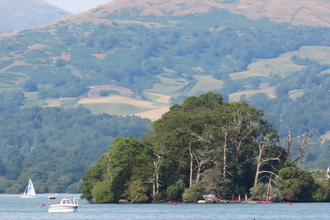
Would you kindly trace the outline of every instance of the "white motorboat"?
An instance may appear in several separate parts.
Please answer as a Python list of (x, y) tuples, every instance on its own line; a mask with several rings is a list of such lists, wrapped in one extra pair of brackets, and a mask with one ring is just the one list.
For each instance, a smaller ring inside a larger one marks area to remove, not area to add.
[(51, 199), (56, 199), (57, 194), (53, 194), (51, 195), (50, 195), (46, 198)]
[(29, 181), (28, 185), (25, 190), (22, 196), (20, 197), (23, 198), (36, 198), (36, 195), (34, 187), (32, 182), (30, 178)]
[(77, 210), (78, 206), (79, 206), (77, 201), (73, 198), (63, 198), (59, 203), (51, 205), (48, 209), (48, 212), (73, 212)]

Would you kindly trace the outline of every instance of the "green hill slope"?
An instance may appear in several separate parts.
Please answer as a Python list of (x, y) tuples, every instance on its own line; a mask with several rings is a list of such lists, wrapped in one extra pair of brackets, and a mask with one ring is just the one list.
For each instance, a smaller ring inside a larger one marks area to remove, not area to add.
[[(252, 4), (248, 13), (244, 2), (237, 4), (231, 1), (171, 1), (163, 2), (155, 1), (112, 1), (95, 9), (56, 21), (36, 29), (23, 31), (10, 37), (2, 36), (0, 44), (1, 53), (0, 62), (0, 86), (1, 91), (16, 89), (23, 91), (27, 99), (24, 104), (28, 106), (46, 106), (73, 107), (83, 105), (96, 113), (103, 112), (120, 115), (139, 114), (154, 120), (168, 109), (170, 98), (196, 94), (210, 90), (219, 92), (227, 98), (238, 92), (243, 94), (258, 87), (258, 82), (264, 88), (270, 87), (269, 82), (274, 81), (273, 77), (281, 77), (275, 80), (280, 81), (304, 67), (295, 64), (291, 67), (287, 66), (280, 72), (273, 72), (271, 65), (267, 63), (256, 72), (247, 70), (252, 66), (260, 64), (257, 59), (274, 59), (285, 53), (298, 50), (303, 46), (330, 46), (328, 29), (306, 26), (295, 26), (273, 22), (270, 15), (260, 20), (250, 20), (248, 14), (261, 9), (255, 7), (257, 0)], [(284, 62), (292, 62), (289, 54)], [(205, 82), (206, 76), (214, 78), (214, 84), (210, 78)], [(165, 96), (161, 102), (155, 100)], [(150, 91), (156, 98), (150, 98)], [(116, 95), (125, 97), (119, 100)], [(306, 2), (299, 3), (305, 7)], [(92, 88), (105, 88), (96, 90)], [(277, 4), (283, 4), (279, 0)]]
[(167, 110), (172, 103), (180, 102), (184, 97), (210, 91), (222, 94), (225, 100), (246, 99), (255, 106), (265, 109), (269, 119), (279, 131), (282, 137), (286, 136), (288, 127), (299, 133), (309, 129), (317, 131), (317, 135), (323, 135), (329, 131), (330, 126), (328, 118), (329, 62), (330, 33), (327, 10), (330, 6), (319, 0), (313, 3), (309, 1), (290, 2), (282, 1), (237, 1), (223, 0), (175, 1), (145, 0), (141, 1), (115, 0), (88, 11), (55, 21), (36, 29), (0, 35), (0, 91), (20, 90), (24, 93), (23, 107), (43, 106), (48, 107), (74, 108), (84, 106), (97, 114), (104, 112), (115, 115), (138, 115), (156, 120)]

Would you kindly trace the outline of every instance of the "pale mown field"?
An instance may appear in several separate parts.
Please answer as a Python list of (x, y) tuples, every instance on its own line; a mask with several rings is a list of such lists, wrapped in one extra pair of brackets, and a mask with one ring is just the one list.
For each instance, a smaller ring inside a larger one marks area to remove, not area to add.
[(193, 93), (201, 91), (206, 92), (212, 90), (217, 90), (222, 88), (224, 84), (224, 82), (220, 80), (215, 79), (210, 75), (206, 75), (208, 76), (194, 76), (198, 81), (196, 85), (188, 92), (191, 94), (195, 94)]
[(247, 99), (252, 95), (259, 93), (265, 93), (269, 96), (267, 97), (273, 98), (275, 97), (274, 92), (274, 87), (271, 87), (269, 88), (257, 90), (252, 90), (240, 92), (234, 93), (229, 95), (229, 101), (238, 101), (240, 100), (242, 95), (246, 95), (245, 96)]
[(157, 76), (161, 81), (161, 83), (156, 83), (154, 84), (152, 89), (145, 90), (147, 91), (145, 92), (161, 93), (173, 93), (177, 90), (178, 90), (187, 84), (189, 83), (183, 78), (180, 78), (176, 79), (163, 77), (161, 76)]
[(295, 55), (300, 55), (299, 51), (293, 51), (295, 52), (290, 52), (282, 54), (277, 58), (269, 59), (260, 59), (249, 65), (248, 66), (248, 70), (246, 71), (241, 72), (237, 72), (229, 74), (232, 80), (237, 80), (251, 77), (256, 76), (268, 77), (272, 74), (277, 74), (281, 76), (283, 78), (291, 74), (296, 71), (303, 69), (305, 67), (295, 64), (291, 59), (291, 57)]
[(89, 109), (94, 113), (98, 114), (104, 112), (113, 115), (136, 115), (144, 118), (148, 118), (153, 121), (159, 119), (163, 114), (169, 110), (169, 96), (147, 92), (146, 97), (152, 101), (133, 98), (132, 96), (130, 97), (118, 95), (111, 95), (107, 97), (100, 97), (94, 96), (86, 98), (80, 99), (77, 103), (77, 105), (82, 105)]

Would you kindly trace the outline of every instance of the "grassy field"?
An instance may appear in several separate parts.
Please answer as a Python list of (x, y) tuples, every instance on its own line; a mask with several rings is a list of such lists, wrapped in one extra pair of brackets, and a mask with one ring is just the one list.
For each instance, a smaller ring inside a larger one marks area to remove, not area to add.
[(98, 95), (98, 93), (102, 90), (113, 90), (119, 92), (120, 94), (121, 95), (129, 97), (132, 97), (134, 93), (130, 90), (125, 88), (113, 85), (101, 85), (97, 86), (91, 86), (89, 89), (90, 93), (89, 94), (90, 97), (93, 94)]
[(215, 79), (210, 75), (206, 76), (194, 76), (198, 81), (196, 85), (189, 91), (189, 93), (193, 94), (200, 91), (206, 92), (211, 90), (220, 89), (223, 87), (224, 83), (223, 81)]
[(46, 105), (42, 107), (63, 107), (61, 106), (68, 104), (66, 103), (71, 103), (75, 101), (77, 99), (75, 98), (61, 98), (57, 99), (50, 99), (46, 101)]
[(234, 93), (229, 95), (229, 101), (235, 102), (233, 101), (238, 101), (240, 100), (242, 95), (245, 95), (246, 98), (248, 98), (252, 95), (259, 93), (265, 93), (269, 96), (267, 97), (273, 98), (275, 97), (274, 92), (274, 87), (270, 87), (268, 88), (257, 90), (251, 90), (245, 91)]
[(282, 54), (277, 58), (271, 59), (260, 59), (253, 63), (248, 66), (248, 70), (246, 71), (241, 72), (237, 72), (229, 74), (232, 80), (237, 80), (247, 78), (254, 76), (259, 76), (268, 77), (272, 74), (277, 74), (284, 78), (285, 77), (295, 72), (296, 71), (303, 69), (305, 67), (295, 64), (291, 59), (291, 57), (295, 55), (299, 55), (299, 51), (293, 51), (295, 52), (290, 52)]
[(168, 111), (169, 111), (169, 107), (163, 107), (153, 110), (151, 110), (140, 113), (133, 114), (139, 116), (143, 118), (148, 118), (152, 121), (155, 121), (161, 118), (162, 115)]
[[(145, 97), (149, 100), (142, 100), (135, 97), (133, 92), (127, 89), (121, 87), (115, 86), (104, 86), (94, 86), (90, 88), (90, 92), (88, 97), (80, 99), (77, 103), (77, 105), (83, 105), (94, 113), (98, 114), (103, 112), (114, 115), (136, 115), (153, 120), (153, 121), (159, 119), (161, 115), (168, 111), (169, 100), (172, 96), (169, 96), (152, 92), (144, 92)], [(101, 90), (113, 90), (118, 91), (121, 95), (111, 95), (107, 97), (101, 97), (98, 95)], [(164, 79), (165, 82), (169, 82), (171, 79), (165, 78)]]
[(165, 105), (169, 104), (169, 99), (172, 97), (165, 95), (159, 94), (147, 92), (144, 93), (147, 98), (157, 103), (158, 103), (167, 104)]
[(128, 115), (135, 115), (136, 113), (140, 113), (148, 111), (150, 109), (146, 108), (138, 107), (133, 105), (122, 103), (95, 103), (91, 104), (83, 104), (84, 107), (90, 110), (93, 114), (107, 113), (111, 115), (125, 116)]
[(297, 52), (300, 58), (307, 58), (314, 59), (318, 61), (322, 64), (323, 63), (330, 64), (330, 47), (320, 46), (302, 46)]
[(139, 107), (148, 109), (152, 109), (157, 108), (153, 102), (135, 99), (130, 97), (126, 97), (117, 95), (112, 95), (114, 96), (102, 97), (95, 97), (83, 98), (78, 101), (78, 104), (84, 104), (82, 105), (93, 104), (109, 103), (113, 104), (127, 104)]
[(145, 90), (147, 91), (145, 92), (160, 93), (172, 93), (177, 90), (178, 90), (187, 84), (189, 83), (184, 79), (182, 78), (170, 78), (164, 77), (160, 75), (161, 76), (157, 76), (161, 81), (161, 83), (156, 83), (154, 84), (152, 89)]
[(88, 109), (93, 113), (97, 114), (102, 113), (107, 113), (113, 115), (137, 115), (146, 118), (148, 118), (153, 121), (159, 119), (161, 115), (168, 111), (169, 107), (168, 106), (168, 97), (164, 96), (158, 96), (158, 99), (155, 100), (155, 102), (139, 100), (134, 99), (121, 96), (117, 96), (113, 97), (108, 97), (107, 99), (103, 98), (86, 98), (78, 101), (77, 105), (82, 105)]

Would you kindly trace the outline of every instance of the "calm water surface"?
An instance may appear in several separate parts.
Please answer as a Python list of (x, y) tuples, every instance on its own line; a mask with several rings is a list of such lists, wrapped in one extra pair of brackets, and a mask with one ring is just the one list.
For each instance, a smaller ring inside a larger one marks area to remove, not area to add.
[(170, 220), (183, 219), (191, 220), (200, 219), (224, 219), (229, 220), (233, 219), (253, 220), (283, 219), (287, 220), (316, 219), (330, 219), (330, 203), (300, 203), (289, 205), (285, 203), (279, 204), (180, 204), (176, 205), (168, 204), (90, 204), (83, 200), (78, 200), (80, 206), (76, 212), (72, 213), (47, 213), (48, 206), (59, 201), (64, 197), (80, 197), (76, 194), (58, 195), (56, 200), (48, 200), (46, 195), (37, 195), (37, 199), (23, 199), (18, 195), (0, 195), (0, 220), (14, 219), (17, 220), (40, 219), (76, 219), (74, 220), (84, 219), (88, 220), (115, 219), (125, 220), (132, 219), (140, 220), (151, 219), (172, 219)]

